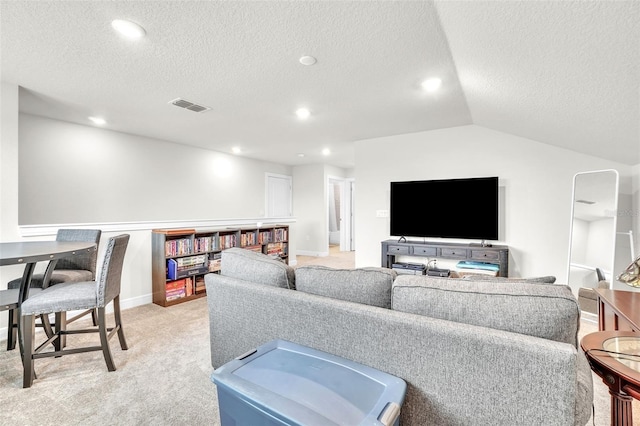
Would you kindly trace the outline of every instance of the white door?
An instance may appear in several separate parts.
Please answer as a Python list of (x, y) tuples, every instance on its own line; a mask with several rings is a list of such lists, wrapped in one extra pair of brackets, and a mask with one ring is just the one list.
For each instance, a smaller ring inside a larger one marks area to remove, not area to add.
[(291, 176), (266, 173), (266, 217), (288, 217), (292, 215), (291, 190), (292, 192), (292, 180)]

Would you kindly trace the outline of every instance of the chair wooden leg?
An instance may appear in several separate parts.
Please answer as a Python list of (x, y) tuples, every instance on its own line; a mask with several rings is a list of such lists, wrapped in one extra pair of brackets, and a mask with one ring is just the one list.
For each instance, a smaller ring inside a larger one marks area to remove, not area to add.
[(97, 309), (98, 311), (98, 326), (101, 344), (102, 349), (106, 364), (109, 371), (115, 371), (116, 369), (110, 349), (109, 344), (108, 333), (107, 329), (105, 309), (104, 307), (101, 307)]
[(92, 318), (93, 326), (97, 326), (98, 325), (97, 310), (95, 309), (93, 309), (91, 313)]
[(53, 342), (56, 351), (60, 351), (66, 347), (66, 335), (60, 333), (61, 331), (66, 330), (67, 326), (67, 317), (66, 312), (55, 312), (55, 331), (59, 334), (57, 339)]
[(22, 324), (21, 328), (23, 337), (23, 351), (22, 355), (23, 359), (23, 388), (28, 388), (32, 385), (35, 373), (34, 372), (34, 362), (33, 355), (35, 335), (35, 319), (34, 315), (26, 315), (22, 317)]
[(48, 314), (42, 314), (44, 315), (40, 315), (40, 320), (43, 328), (47, 336), (47, 338), (51, 338), (54, 334), (54, 332), (50, 323)]
[(122, 324), (120, 307), (119, 300), (119, 295), (114, 298), (113, 303), (115, 323), (115, 326), (118, 327), (118, 336), (120, 344), (122, 350), (127, 350), (128, 346), (126, 342)]
[(18, 320), (17, 309), (10, 309), (8, 312), (8, 322), (7, 345), (7, 350), (11, 350), (15, 349), (17, 337), (17, 329), (18, 325), (17, 322)]

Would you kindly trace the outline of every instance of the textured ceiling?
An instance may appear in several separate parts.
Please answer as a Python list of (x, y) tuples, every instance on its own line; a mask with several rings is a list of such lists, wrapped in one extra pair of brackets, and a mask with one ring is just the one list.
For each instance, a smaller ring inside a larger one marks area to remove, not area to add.
[[(322, 162), (343, 167), (354, 166), (354, 140), (474, 124), (631, 165), (640, 163), (640, 6), (639, 2), (449, 1), (435, 2), (393, 1), (83, 1), (1, 1), (1, 79), (21, 85), (20, 111), (85, 124), (89, 115), (105, 116), (109, 129), (227, 152), (239, 145), (247, 157), (291, 165)], [(138, 42), (126, 41), (113, 32), (109, 22), (117, 18), (134, 20), (146, 28), (147, 36)], [(179, 97), (212, 108), (198, 114), (168, 104)], [(438, 75), (444, 82), (437, 94), (426, 94), (420, 87), (421, 80)], [(301, 123), (293, 112), (303, 105), (312, 111), (311, 119)], [(302, 66), (297, 60), (304, 55), (314, 55), (319, 61), (313, 66)], [(334, 154), (324, 158), (319, 151), (328, 146)]]

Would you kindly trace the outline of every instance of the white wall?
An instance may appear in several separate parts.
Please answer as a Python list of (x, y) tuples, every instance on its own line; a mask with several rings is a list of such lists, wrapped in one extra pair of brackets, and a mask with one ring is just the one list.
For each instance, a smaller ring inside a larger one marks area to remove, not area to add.
[[(18, 117), (19, 94), (17, 85), (1, 82), (0, 87), (0, 241), (15, 241), (19, 239), (18, 214)], [(0, 286), (16, 276), (21, 276), (23, 266), (5, 266), (0, 268)]]
[(327, 217), (325, 183), (325, 165), (315, 164), (315, 165), (299, 166), (293, 167), (293, 214), (297, 219), (295, 230), (297, 234), (297, 253), (301, 255), (326, 256), (328, 252), (327, 223)]
[(265, 217), (265, 172), (292, 175), (290, 167), (192, 147), (155, 139), (116, 132), (89, 126), (84, 126), (20, 113), (19, 120), (19, 171), (19, 221), (21, 225), (63, 223), (93, 223)]
[(633, 167), (633, 173), (632, 192), (633, 196), (632, 207), (628, 213), (631, 218), (635, 244), (635, 255), (640, 256), (640, 164)]
[[(291, 174), (291, 167), (248, 159), (147, 138), (32, 116), (18, 113), (19, 94), (17, 85), (3, 82), (1, 87), (0, 160), (0, 241), (53, 240), (59, 226), (67, 226), (103, 229), (102, 241), (121, 233), (131, 234), (123, 271), (121, 298), (123, 309), (151, 302), (151, 228), (208, 228), (263, 223), (286, 223), (294, 228), (296, 218), (264, 218), (265, 194), (265, 173)], [(0, 267), (0, 288), (5, 288), (9, 280), (22, 275), (23, 266)], [(0, 315), (0, 338), (6, 335), (6, 315)], [(295, 244), (294, 240), (290, 244), (290, 263), (295, 264)], [(221, 161), (228, 164), (227, 175), (219, 175)], [(182, 165), (179, 171), (170, 170), (170, 165)], [(99, 257), (103, 255), (104, 245), (99, 246)], [(45, 265), (38, 265), (37, 270), (43, 270)]]
[(295, 230), (298, 234), (296, 241), (296, 253), (301, 255), (316, 256), (327, 256), (329, 252), (329, 231), (328, 198), (329, 178), (349, 178), (353, 176), (353, 170), (318, 164), (313, 165), (297, 166), (293, 168), (293, 214), (296, 218)]
[[(618, 231), (625, 232), (631, 229), (633, 233), (633, 240), (630, 244), (628, 235), (618, 235), (617, 245), (616, 258), (616, 274), (622, 272), (631, 262), (629, 246), (634, 244), (634, 254), (636, 258), (640, 255), (640, 165), (633, 166), (633, 177), (630, 190), (631, 195), (621, 195), (618, 212)], [(633, 291), (634, 289), (624, 284), (614, 280), (613, 283), (613, 288), (619, 290)], [(640, 289), (635, 289), (636, 291), (640, 291)]]
[[(614, 169), (629, 180), (633, 169), (629, 166), (608, 161), (477, 126), (468, 126), (365, 140), (356, 142), (356, 159), (355, 178), (357, 186), (355, 217), (359, 232), (356, 241), (356, 266), (378, 266), (380, 262), (381, 241), (389, 238), (389, 218), (376, 218), (376, 210), (389, 210), (389, 185), (390, 181), (459, 178), (481, 176), (498, 176), (505, 200), (504, 234), (498, 242), (510, 246), (510, 276), (556, 275), (560, 283), (566, 280), (568, 256), (572, 185), (574, 173), (591, 170)], [(422, 209), (437, 208), (438, 202), (458, 203), (461, 208), (473, 210), (473, 205), (466, 205), (464, 195), (452, 194), (444, 200), (426, 200), (420, 203)]]

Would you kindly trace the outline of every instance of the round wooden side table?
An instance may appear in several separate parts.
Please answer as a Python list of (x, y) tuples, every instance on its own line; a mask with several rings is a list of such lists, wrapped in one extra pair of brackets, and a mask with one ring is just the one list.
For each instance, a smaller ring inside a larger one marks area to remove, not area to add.
[(592, 369), (603, 381), (609, 388), (609, 392), (611, 396), (611, 426), (629, 426), (633, 424), (632, 409), (632, 398), (640, 400), (640, 333), (625, 331), (602, 331), (585, 335), (581, 341), (581, 346), (585, 353)]

